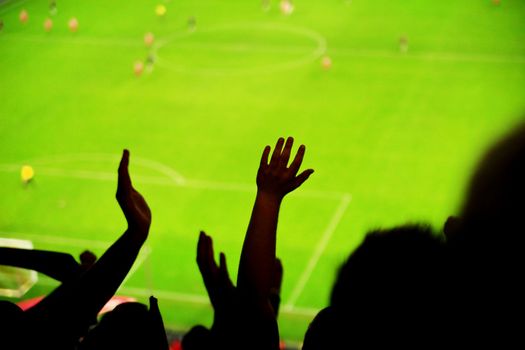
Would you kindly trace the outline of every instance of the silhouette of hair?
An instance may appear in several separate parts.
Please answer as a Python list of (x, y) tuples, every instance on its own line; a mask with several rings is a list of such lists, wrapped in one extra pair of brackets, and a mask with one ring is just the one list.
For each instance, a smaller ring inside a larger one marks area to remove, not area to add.
[(304, 339), (303, 350), (331, 349), (335, 349), (343, 347), (343, 344), (338, 333), (338, 321), (335, 319), (333, 311), (331, 307), (326, 307), (317, 314), (310, 324), (306, 332)]
[(80, 349), (84, 350), (93, 349), (138, 349), (159, 349), (158, 332), (152, 315), (145, 304), (129, 302), (118, 305), (114, 310), (104, 315), (98, 325), (90, 331), (81, 344)]
[(198, 325), (189, 330), (184, 336), (181, 344), (183, 350), (205, 350), (212, 349), (214, 344), (211, 331), (202, 325)]
[(486, 152), (472, 178), (460, 215), (462, 226), (451, 239), (452, 242), (473, 247), (489, 247), (491, 251), (495, 251), (498, 246), (506, 251), (519, 247), (519, 243), (523, 243), (525, 231), (525, 216), (525, 124), (520, 124)]
[(407, 225), (391, 229), (372, 231), (341, 267), (331, 293), (330, 308), (322, 311), (313, 322), (305, 339), (305, 349), (319, 349), (328, 348), (326, 344), (364, 344), (377, 346), (415, 343), (418, 339), (435, 337), (439, 328), (436, 322), (441, 322), (443, 309), (442, 292), (446, 272), (444, 244), (429, 227), (420, 225)]
[(389, 304), (396, 300), (414, 300), (422, 297), (427, 298), (428, 293), (432, 292), (437, 282), (436, 278), (442, 275), (444, 246), (440, 239), (433, 233), (430, 227), (419, 225), (408, 225), (386, 230), (378, 230), (370, 232), (360, 246), (351, 254), (346, 262), (341, 266), (331, 294), (331, 305), (339, 308), (352, 309), (357, 306), (355, 302), (359, 299), (359, 307), (363, 306), (362, 302), (366, 300), (374, 305)]

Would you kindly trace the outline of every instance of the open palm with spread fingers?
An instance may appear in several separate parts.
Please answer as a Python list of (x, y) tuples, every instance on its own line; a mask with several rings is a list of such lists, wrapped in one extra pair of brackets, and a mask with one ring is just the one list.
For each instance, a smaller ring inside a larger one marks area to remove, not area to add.
[(288, 165), (291, 156), (291, 152), (294, 141), (293, 137), (288, 137), (285, 143), (284, 138), (279, 138), (269, 161), (268, 160), (271, 150), (270, 146), (265, 146), (257, 175), (257, 184), (259, 191), (282, 198), (288, 193), (296, 189), (304, 183), (314, 171), (313, 169), (308, 169), (298, 174), (300, 168), (305, 154), (305, 146), (301, 144), (292, 162)]

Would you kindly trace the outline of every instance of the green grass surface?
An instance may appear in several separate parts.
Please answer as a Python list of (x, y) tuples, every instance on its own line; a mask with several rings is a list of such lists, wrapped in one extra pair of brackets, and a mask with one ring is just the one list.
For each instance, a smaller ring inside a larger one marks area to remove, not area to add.
[[(194, 258), (198, 232), (202, 228), (214, 237), (216, 251), (226, 251), (233, 276), (255, 194), (255, 175), (262, 148), (282, 136), (291, 135), (308, 146), (304, 165), (317, 170), (310, 180), (284, 203), (279, 224), (278, 251), (285, 268), (280, 327), (284, 339), (299, 341), (316, 310), (326, 305), (336, 268), (361, 239), (367, 229), (422, 220), (440, 227), (448, 215), (457, 212), (468, 176), (483, 148), (520, 119), (525, 108), (525, 2), (509, 0), (496, 7), (488, 0), (401, 1), (381, 0), (296, 1), (292, 16), (281, 15), (275, 0), (269, 12), (263, 12), (259, 1), (168, 1), (166, 18), (158, 19), (153, 12), (157, 1), (59, 1), (52, 32), (44, 33), (43, 23), (48, 14), (47, 1), (0, 1), (0, 19), (5, 23), (0, 33), (0, 236), (30, 239), (37, 248), (63, 250), (77, 254), (87, 247), (100, 254), (122, 231), (125, 223), (114, 199), (118, 158), (124, 146), (131, 150), (131, 170), (136, 186), (152, 205), (153, 223), (147, 246), (120, 293), (145, 299), (151, 292), (159, 297), (165, 321), (172, 328), (185, 329), (197, 323), (211, 324), (211, 312)], [(157, 62), (153, 72), (134, 77), (132, 63), (149, 55), (142, 38), (147, 31), (155, 33)], [(30, 164), (36, 169), (35, 181), (25, 189), (18, 178), (21, 164)], [(26, 297), (47, 293), (54, 283), (43, 276)], [(78, 33), (69, 33), (66, 22), (74, 15), (80, 20)], [(322, 70), (320, 60), (325, 50), (334, 63), (329, 71)], [(399, 49), (399, 37), (407, 36), (410, 48), (403, 54)], [(189, 33), (186, 24), (189, 16), (196, 16), (197, 29)], [(23, 7), (29, 12), (29, 21), (22, 25), (17, 18)]]

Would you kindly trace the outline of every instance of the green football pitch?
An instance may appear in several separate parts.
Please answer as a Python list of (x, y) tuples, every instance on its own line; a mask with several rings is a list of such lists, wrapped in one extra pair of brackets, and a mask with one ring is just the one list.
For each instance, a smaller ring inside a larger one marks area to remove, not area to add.
[[(285, 267), (280, 328), (284, 340), (300, 341), (310, 320), (327, 302), (337, 266), (362, 239), (367, 229), (424, 220), (439, 229), (447, 216), (458, 211), (467, 180), (484, 147), (521, 119), (525, 110), (525, 1), (503, 0), (499, 6), (488, 0), (397, 1), (389, 0), (296, 0), (293, 14), (283, 15), (276, 0), (264, 11), (260, 0), (198, 1), (164, 1), (167, 11), (161, 19), (154, 12), (161, 0), (57, 1), (56, 14), (50, 14), (48, 1), (0, 0), (0, 181), (0, 237), (29, 240), (37, 248), (79, 253), (87, 248), (101, 254), (126, 227), (114, 197), (119, 156), (123, 148), (131, 149), (131, 175), (153, 210), (153, 222), (149, 239), (119, 294), (146, 300), (151, 293), (158, 297), (167, 327), (182, 330), (199, 323), (210, 325), (212, 313), (195, 261), (198, 232), (202, 229), (213, 236), (216, 252), (225, 251), (233, 278), (255, 194), (255, 176), (262, 148), (289, 134), (308, 147), (304, 164), (317, 170), (304, 186), (284, 200), (278, 231), (278, 253)], [(57, 283), (41, 275), (24, 299), (49, 292)], [(20, 168), (26, 163), (35, 169), (35, 179), (25, 188), (20, 181)], [(137, 78), (132, 70), (135, 63), (149, 58), (155, 59)], [(156, 40), (150, 49), (144, 45), (144, 34), (152, 31)], [(78, 32), (68, 30), (68, 20), (78, 18)], [(49, 16), (54, 27), (46, 33), (43, 23)], [(324, 56), (332, 60), (330, 69), (321, 67)], [(18, 19), (23, 8), (29, 16), (25, 24)], [(406, 38), (406, 51), (399, 43)]]

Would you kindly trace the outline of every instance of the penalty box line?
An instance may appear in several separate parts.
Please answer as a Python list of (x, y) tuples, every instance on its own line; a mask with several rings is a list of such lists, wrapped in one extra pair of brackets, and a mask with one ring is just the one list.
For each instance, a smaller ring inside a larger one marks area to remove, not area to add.
[[(123, 286), (127, 281), (143, 264), (150, 256), (152, 252), (152, 248), (146, 245), (141, 251), (137, 260), (122, 283), (122, 285), (119, 289), (120, 293), (143, 297), (148, 297), (154, 295), (159, 298), (169, 300), (176, 302), (187, 302), (202, 305), (210, 305), (208, 297), (201, 294), (176, 292), (149, 288), (140, 288)], [(15, 237), (21, 239), (26, 239), (36, 242), (67, 246), (79, 247), (86, 249), (91, 247), (102, 248), (109, 248), (112, 243), (103, 241), (65, 238), (57, 236), (45, 235), (7, 231), (0, 231), (0, 236), (11, 238)], [(315, 316), (319, 310), (318, 308), (298, 307), (288, 302), (282, 309), (282, 313), (294, 316), (309, 317)], [(325, 233), (323, 240), (327, 240), (332, 234), (335, 229), (334, 218), (332, 220)], [(56, 286), (57, 282), (48, 278), (38, 280), (38, 284), (48, 286)], [(300, 294), (313, 269), (308, 267), (303, 276), (308, 275), (302, 283)], [(310, 260), (308, 266), (315, 265), (319, 257)], [(333, 217), (338, 217), (341, 209), (341, 204)], [(318, 248), (312, 257), (321, 254)], [(346, 203), (346, 199), (342, 199), (342, 203)]]
[(339, 204), (316, 246), (317, 246), (293, 290), (287, 303), (283, 306), (283, 310), (290, 310), (294, 309), (297, 302), (304, 290), (313, 272), (329, 243), (331, 238), (335, 232), (345, 213), (352, 199), (351, 195), (347, 194), (341, 198)]
[[(339, 205), (326, 228), (322, 234), (316, 249), (313, 253), (304, 270), (298, 282), (294, 288), (288, 302), (283, 306), (283, 311), (290, 312), (293, 310), (307, 310), (307, 314), (312, 314), (315, 309), (303, 308), (297, 308), (295, 304), (302, 293), (321, 257), (352, 199), (351, 194), (347, 193), (316, 191), (309, 191), (307, 190), (294, 194), (298, 197), (313, 198), (331, 200), (337, 200)], [(186, 179), (182, 182), (176, 181), (170, 176), (168, 178), (156, 176), (134, 176), (135, 181), (154, 185), (183, 187), (198, 189), (223, 191), (232, 192), (245, 192), (252, 193), (254, 189), (253, 186), (239, 183), (226, 183)], [(52, 168), (39, 168), (39, 172), (49, 176), (84, 179), (102, 181), (115, 181), (115, 173), (78, 170), (71, 170)], [(18, 172), (21, 166), (13, 164), (0, 164), (0, 171), (7, 172)], [(54, 239), (60, 240), (59, 236)]]
[[(254, 193), (255, 186), (242, 183), (233, 183), (203, 180), (195, 180), (183, 178), (182, 179), (176, 178), (170, 174), (164, 174), (164, 176), (149, 176), (133, 175), (133, 181), (139, 183), (163, 186), (177, 187), (208, 190), (213, 190), (231, 192), (237, 192)], [(91, 171), (44, 167), (38, 167), (38, 172), (36, 176), (39, 174), (47, 176), (69, 178), (112, 182), (116, 182), (116, 172), (111, 172)], [(331, 200), (340, 200), (349, 194), (344, 192), (308, 190), (304, 190), (293, 194), (297, 197), (313, 198)], [(0, 164), (0, 172), (19, 172), (22, 165), (14, 164)]]
[[(443, 62), (468, 62), (490, 64), (500, 64), (505, 63), (522, 65), (525, 64), (525, 56), (518, 54), (502, 54), (468, 53), (448, 52), (444, 51), (426, 52), (410, 52), (403, 54), (390, 50), (377, 50), (343, 47), (330, 47), (330, 52), (335, 55), (345, 57), (363, 58), (372, 59), (407, 59), (420, 61)], [(107, 46), (117, 47), (136, 48), (144, 47), (142, 43), (138, 40), (131, 38), (119, 38), (85, 37), (72, 39), (67, 37), (60, 37), (48, 38), (36, 35), (4, 33), (0, 40), (21, 40), (29, 42), (46, 44), (50, 42), (55, 42), (78, 45)], [(251, 48), (245, 48), (245, 51), (261, 51), (279, 53), (285, 53), (306, 50), (307, 46), (285, 47), (273, 45), (266, 45), (259, 48), (255, 47)], [(232, 45), (209, 45), (203, 44), (199, 47), (218, 49), (229, 51), (238, 50), (238, 46)], [(183, 47), (198, 46), (200, 44), (184, 44)], [(177, 72), (184, 71), (180, 68)], [(0, 7), (0, 15), (3, 11)], [(29, 1), (25, 0), (19, 4)], [(13, 7), (19, 5), (17, 2)], [(164, 67), (165, 63), (160, 65)]]
[[(128, 296), (142, 297), (147, 298), (152, 295), (161, 300), (166, 300), (178, 303), (187, 303), (207, 307), (212, 307), (208, 297), (209, 296), (193, 293), (185, 293), (169, 291), (157, 289), (151, 289), (132, 287), (122, 286), (118, 289), (117, 294), (122, 294)], [(310, 318), (315, 316), (319, 312), (319, 308), (313, 308), (296, 307), (286, 310), (282, 309), (280, 313), (292, 316), (305, 317)], [(37, 283), (46, 286), (54, 287), (57, 283), (53, 280), (45, 278)]]

